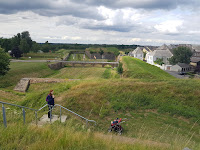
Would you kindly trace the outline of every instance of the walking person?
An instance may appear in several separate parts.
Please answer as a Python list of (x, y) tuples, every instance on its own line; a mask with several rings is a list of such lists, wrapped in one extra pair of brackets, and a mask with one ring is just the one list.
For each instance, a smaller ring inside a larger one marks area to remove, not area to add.
[[(50, 91), (46, 99), (46, 100), (48, 104), (49, 109), (48, 114), (48, 118), (52, 117), (52, 113), (52, 109), (54, 105), (54, 97), (53, 92), (55, 91), (51, 90)], [(51, 117), (50, 115), (51, 114)], [(50, 113), (50, 112), (51, 112), (51, 113)]]

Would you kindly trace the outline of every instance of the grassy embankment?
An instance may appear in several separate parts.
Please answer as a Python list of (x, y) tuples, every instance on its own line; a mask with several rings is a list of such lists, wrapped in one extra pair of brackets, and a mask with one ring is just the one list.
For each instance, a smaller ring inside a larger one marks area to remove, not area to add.
[[(175, 79), (161, 70), (153, 66), (144, 63), (136, 59), (128, 57), (124, 57), (123, 62), (125, 70), (123, 79), (117, 79), (110, 77), (108, 79), (103, 75), (110, 71), (107, 69), (103, 70), (98, 73), (95, 72), (105, 68), (100, 68), (94, 71), (93, 78), (89, 77), (89, 75), (94, 68), (87, 72), (81, 78), (86, 80), (75, 81), (70, 83), (50, 84), (37, 84), (31, 85), (28, 92), (16, 103), (23, 105), (36, 108), (40, 108), (44, 101), (49, 89), (53, 88), (55, 91), (56, 99), (56, 103), (60, 104), (90, 119), (96, 120), (98, 124), (96, 128), (91, 128), (91, 130), (102, 132), (106, 132), (110, 122), (113, 118), (120, 117), (124, 117), (129, 119), (123, 126), (125, 130), (123, 134), (128, 137), (135, 138), (142, 140), (151, 140), (171, 144), (170, 149), (182, 149), (187, 146), (194, 149), (199, 149), (200, 147), (199, 129), (200, 103), (200, 87), (199, 80), (181, 80)], [(77, 70), (83, 68), (72, 68), (68, 67), (63, 69), (55, 76), (59, 78), (66, 78), (75, 76), (79, 74), (83, 74), (85, 73)], [(61, 137), (54, 140), (55, 142), (54, 146), (59, 147), (56, 143), (61, 139), (65, 138), (63, 142), (70, 140), (65, 136), (69, 132), (59, 132), (65, 130), (65, 125), (59, 125), (59, 127), (53, 126), (56, 130), (58, 135), (62, 133)], [(84, 148), (84, 144), (80, 145), (83, 141), (74, 137), (74, 139), (69, 146), (73, 146), (76, 142), (77, 149)], [(40, 136), (50, 137), (54, 132), (49, 127), (46, 129), (47, 133), (36, 133), (35, 137)], [(27, 145), (37, 145), (39, 139), (32, 142), (26, 140), (26, 136), (12, 139), (17, 143), (18, 140), (23, 139), (27, 142)], [(148, 149), (143, 144), (138, 147), (129, 147), (129, 144), (125, 144), (123, 148), (128, 149), (134, 148), (137, 149)], [(116, 148), (112, 142), (105, 146), (105, 148)], [(28, 132), (29, 129), (19, 127), (19, 132)], [(92, 139), (98, 143), (99, 141), (91, 136)], [(78, 136), (85, 135), (81, 131)], [(74, 125), (75, 129), (79, 129), (81, 128)], [(8, 123), (13, 124), (11, 118)], [(40, 143), (45, 143), (46, 138), (42, 138), (45, 139)], [(86, 144), (93, 146), (88, 142), (84, 142)], [(11, 133), (11, 128), (6, 131)], [(90, 147), (95, 149), (97, 147)]]
[(21, 78), (28, 77), (46, 77), (50, 75), (54, 74), (59, 71), (55, 71), (48, 68), (47, 63), (38, 63), (26, 62), (28, 63), (20, 62), (11, 62), (10, 65), (10, 70), (5, 76), (1, 76), (0, 79), (0, 88), (9, 88), (11, 89), (19, 82)]

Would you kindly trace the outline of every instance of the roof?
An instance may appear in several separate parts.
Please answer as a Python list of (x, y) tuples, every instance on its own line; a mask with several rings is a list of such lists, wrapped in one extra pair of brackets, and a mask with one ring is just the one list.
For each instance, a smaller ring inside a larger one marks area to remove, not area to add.
[(139, 54), (143, 53), (142, 49), (139, 47), (138, 47), (133, 51), (130, 53), (135, 54), (141, 53)]
[(191, 66), (189, 64), (181, 63), (176, 64), (182, 68), (187, 68)]
[(165, 57), (170, 58), (174, 55), (168, 50), (156, 50), (152, 52), (151, 51), (150, 55), (160, 57)]
[(161, 46), (156, 49), (157, 50), (169, 50), (169, 47), (165, 44)]
[(155, 50), (152, 52), (151, 52), (147, 54), (151, 56), (164, 57), (171, 58), (173, 55), (170, 51), (167, 45), (165, 44), (159, 47)]
[(191, 57), (190, 61), (191, 59), (191, 62), (197, 63), (195, 62), (200, 62), (200, 57)]
[(178, 47), (178, 45), (172, 44), (168, 45), (169, 50), (170, 49), (173, 49)]
[(148, 52), (156, 50), (158, 47), (156, 46), (146, 46), (144, 47)]

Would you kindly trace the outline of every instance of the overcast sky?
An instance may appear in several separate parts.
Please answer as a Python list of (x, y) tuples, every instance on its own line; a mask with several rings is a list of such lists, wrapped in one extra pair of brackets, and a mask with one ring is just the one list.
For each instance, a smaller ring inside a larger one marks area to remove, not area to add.
[(48, 41), (52, 43), (81, 43), (104, 44), (131, 44), (154, 45), (185, 43), (188, 44), (200, 44), (200, 0), (36, 0), (32, 1), (26, 0), (0, 0), (0, 37), (8, 38), (22, 31), (29, 31), (33, 40), (40, 42)]

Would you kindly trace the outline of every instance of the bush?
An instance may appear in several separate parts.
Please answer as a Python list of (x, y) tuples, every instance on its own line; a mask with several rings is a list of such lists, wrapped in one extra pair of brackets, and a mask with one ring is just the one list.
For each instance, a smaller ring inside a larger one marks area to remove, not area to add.
[(0, 76), (3, 75), (5, 75), (9, 70), (10, 69), (9, 66), (10, 63), (8, 55), (4, 52), (4, 51), (0, 46)]
[(121, 74), (123, 73), (123, 64), (121, 63), (119, 63), (119, 65), (117, 69), (118, 73)]

